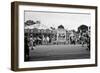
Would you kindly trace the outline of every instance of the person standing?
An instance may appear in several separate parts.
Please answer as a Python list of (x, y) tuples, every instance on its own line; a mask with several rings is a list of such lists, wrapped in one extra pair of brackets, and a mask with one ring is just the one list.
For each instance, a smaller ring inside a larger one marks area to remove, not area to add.
[(49, 44), (49, 37), (47, 35), (47, 44)]
[(24, 60), (26, 61), (29, 60), (29, 49), (28, 42), (28, 38), (26, 36), (24, 39), (25, 43), (24, 44), (25, 49), (24, 47), (24, 58), (25, 56)]
[(35, 41), (32, 36), (29, 38), (29, 42), (28, 46), (29, 44), (29, 49), (32, 50), (36, 49), (35, 48), (35, 42), (34, 44)]

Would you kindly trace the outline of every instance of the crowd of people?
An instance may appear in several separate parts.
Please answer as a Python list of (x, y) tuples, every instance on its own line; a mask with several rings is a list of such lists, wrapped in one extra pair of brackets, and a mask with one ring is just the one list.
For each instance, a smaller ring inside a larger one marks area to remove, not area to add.
[(70, 37), (70, 44), (75, 44), (73, 45), (80, 44), (81, 44), (83, 48), (85, 44), (87, 46), (87, 50), (90, 50), (90, 36), (88, 34), (84, 33), (85, 34), (81, 34), (78, 38), (74, 37), (76, 36)]
[(29, 56), (29, 50), (33, 50), (36, 49), (37, 44), (38, 45), (47, 45), (51, 43), (51, 38), (50, 37), (46, 35), (47, 36), (33, 36), (33, 34), (29, 34), (31, 35), (25, 35), (24, 41), (25, 43), (24, 42), (25, 52), (25, 57), (27, 57), (26, 60)]
[(81, 43), (84, 48), (84, 44), (88, 45), (87, 46), (87, 50), (91, 51), (90, 50), (90, 36), (87, 34), (83, 34), (80, 38)]
[[(37, 44), (38, 45), (47, 45), (52, 43), (52, 39), (54, 39), (47, 35), (45, 36), (35, 36), (34, 38), (33, 34), (28, 35), (30, 36), (26, 35), (25, 36), (24, 40), (25, 44), (24, 43), (25, 51), (25, 57), (28, 57), (24, 59), (27, 59), (29, 56), (29, 50), (33, 50), (36, 49)], [(69, 41), (70, 39), (70, 43), (68, 44), (75, 44), (73, 45), (80, 44), (82, 45), (83, 48), (85, 44), (86, 46), (87, 44), (87, 50), (91, 51), (90, 50), (90, 36), (86, 34), (81, 34), (83, 35), (79, 36), (79, 38), (74, 37), (76, 36), (70, 37)]]

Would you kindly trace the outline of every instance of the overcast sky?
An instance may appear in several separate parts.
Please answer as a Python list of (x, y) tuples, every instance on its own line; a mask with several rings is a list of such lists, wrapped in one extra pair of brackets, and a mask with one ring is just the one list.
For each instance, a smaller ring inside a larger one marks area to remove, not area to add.
[(38, 19), (41, 23), (41, 25), (48, 27), (46, 28), (55, 27), (57, 29), (59, 25), (63, 25), (65, 29), (70, 30), (74, 30), (72, 29), (77, 30), (78, 27), (83, 24), (89, 26), (91, 25), (91, 16), (88, 12), (87, 14), (81, 13), (72, 13), (68, 12), (64, 13), (50, 12), (38, 12), (34, 11), (36, 12), (32, 11), (25, 11), (25, 21), (30, 20), (37, 21)]

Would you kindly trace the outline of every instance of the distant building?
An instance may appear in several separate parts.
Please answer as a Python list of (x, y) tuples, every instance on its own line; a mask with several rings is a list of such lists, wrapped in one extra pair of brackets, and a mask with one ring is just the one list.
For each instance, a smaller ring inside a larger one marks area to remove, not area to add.
[(66, 41), (66, 30), (65, 30), (63, 25), (58, 26), (58, 29), (56, 30), (57, 32), (57, 42), (60, 43), (65, 43)]
[(65, 43), (66, 41), (66, 30), (65, 30), (63, 25), (58, 26), (58, 29), (56, 29), (57, 34), (56, 39), (56, 43)]

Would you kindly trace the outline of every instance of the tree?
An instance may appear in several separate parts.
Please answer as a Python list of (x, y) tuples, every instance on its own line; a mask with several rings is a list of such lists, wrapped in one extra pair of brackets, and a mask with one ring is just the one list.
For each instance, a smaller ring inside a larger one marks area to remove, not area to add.
[(55, 30), (55, 28), (53, 27), (49, 27), (53, 30)]
[(25, 26), (27, 25), (30, 26), (28, 25), (33, 25), (37, 23), (32, 20), (28, 20), (25, 22)]
[(37, 20), (36, 23), (36, 24), (40, 24), (41, 22)]
[(88, 31), (88, 26), (84, 25), (82, 25), (78, 27), (78, 32), (84, 32)]
[(64, 29), (64, 26), (62, 25), (60, 25), (59, 24), (58, 29)]

